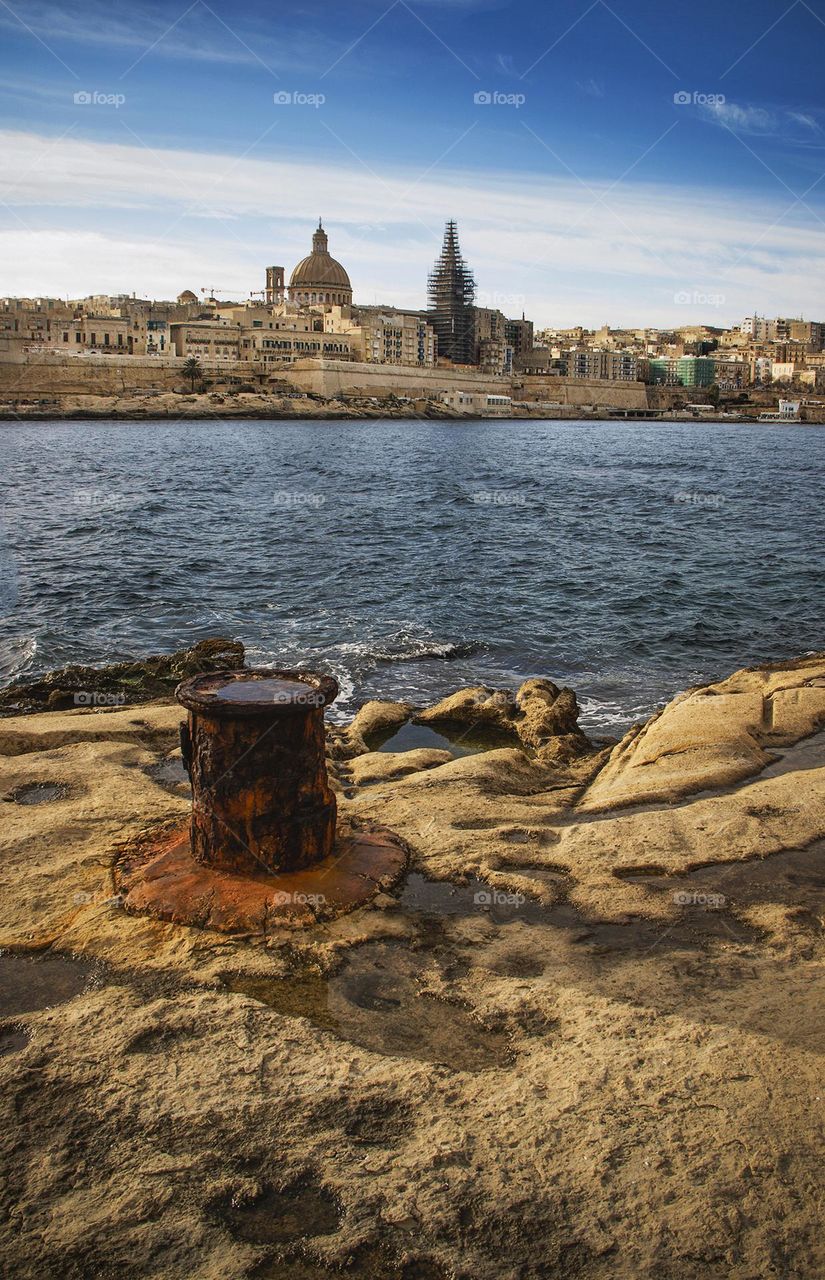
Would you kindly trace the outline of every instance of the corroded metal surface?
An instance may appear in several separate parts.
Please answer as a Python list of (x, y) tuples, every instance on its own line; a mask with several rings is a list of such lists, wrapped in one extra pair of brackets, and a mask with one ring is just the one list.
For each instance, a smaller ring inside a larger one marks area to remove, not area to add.
[(272, 874), (309, 866), (331, 855), (335, 841), (336, 801), (328, 783), (325, 756), (324, 710), (338, 694), (337, 682), (330, 677), (290, 670), (258, 670), (210, 674), (183, 681), (175, 693), (189, 713), (182, 739), (183, 755), (192, 782), (193, 804), (191, 827), (192, 854), (197, 862), (246, 875)]
[(264, 935), (277, 927), (303, 927), (334, 918), (365, 904), (381, 890), (391, 888), (404, 871), (407, 857), (405, 848), (393, 834), (382, 829), (353, 832), (339, 839), (332, 854), (311, 868), (266, 876), (229, 873), (196, 862), (191, 853), (188, 826), (182, 825), (121, 860), (114, 873), (117, 890), (124, 895), (124, 906), (129, 913), (150, 915), (160, 920), (237, 934)]
[(309, 925), (359, 907), (400, 878), (406, 863), (406, 849), (386, 830), (336, 832), (337, 804), (326, 774), (324, 709), (338, 694), (337, 682), (328, 675), (281, 669), (209, 673), (184, 681), (175, 693), (189, 715), (181, 730), (182, 755), (193, 787), (192, 820), (124, 855), (115, 869), (115, 880), (127, 910), (177, 924), (187, 924), (232, 933), (263, 935), (276, 927)]

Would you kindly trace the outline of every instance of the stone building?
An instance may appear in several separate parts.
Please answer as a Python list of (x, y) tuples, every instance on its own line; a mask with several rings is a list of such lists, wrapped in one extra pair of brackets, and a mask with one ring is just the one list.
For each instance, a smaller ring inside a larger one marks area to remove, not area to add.
[(473, 339), (474, 361), (484, 373), (499, 374), (510, 374), (513, 368), (513, 348), (507, 341), (507, 319), (501, 311), (490, 308), (474, 307), (473, 312)]
[(170, 340), (173, 353), (180, 357), (195, 357), (212, 361), (216, 359), (238, 359), (240, 351), (240, 325), (217, 320), (194, 320), (170, 323)]
[(521, 319), (507, 319), (505, 323), (505, 338), (508, 345), (512, 347), (514, 361), (529, 355), (533, 348), (534, 342), (534, 322), (526, 320), (523, 314)]
[(618, 381), (637, 381), (639, 376), (637, 356), (633, 352), (605, 350), (594, 348), (573, 349), (566, 353), (567, 375), (572, 378)]
[[(330, 305), (345, 305), (352, 302), (352, 289), (349, 277), (343, 266), (329, 254), (328, 238), (319, 218), (319, 225), (312, 238), (312, 252), (298, 263), (291, 274), (288, 290), (289, 300), (309, 305), (323, 304)], [(267, 281), (267, 296), (271, 291), (274, 302), (279, 282), (274, 273), (271, 279), (268, 272)], [(270, 268), (276, 274), (280, 268)]]
[(324, 317), (324, 326), (328, 331), (348, 334), (352, 338), (353, 358), (362, 362), (430, 367), (434, 366), (436, 357), (436, 343), (434, 330), (422, 313), (378, 306), (350, 307), (333, 306)]

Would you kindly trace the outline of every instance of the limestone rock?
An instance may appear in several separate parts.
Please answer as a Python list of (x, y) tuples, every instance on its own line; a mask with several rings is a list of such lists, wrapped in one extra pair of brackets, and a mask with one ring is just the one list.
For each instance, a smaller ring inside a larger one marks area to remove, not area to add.
[(684, 692), (639, 730), (633, 730), (616, 746), (608, 763), (588, 791), (583, 808), (604, 809), (656, 802), (671, 802), (704, 789), (729, 787), (759, 773), (770, 761), (769, 749), (787, 745), (825, 724), (825, 654), (801, 657), (793, 669), (746, 669), (718, 683)]
[[(470, 1276), (475, 1280), (676, 1275), (694, 1280), (753, 1280), (774, 1256), (790, 1277), (825, 1275), (825, 1249), (816, 1211), (822, 1159), (812, 1113), (820, 1099), (824, 954), (821, 857), (825, 844), (825, 658), (821, 655), (737, 675), (680, 697), (608, 754), (585, 753), (562, 765), (545, 757), (572, 737), (570, 701), (549, 682), (519, 693), (511, 719), (531, 725), (542, 744), (525, 752), (518, 731), (506, 747), (435, 764), (436, 752), (366, 753), (338, 765), (341, 778), (382, 768), (389, 775), (340, 797), (341, 815), (392, 826), (410, 846), (413, 871), (404, 889), (323, 927), (275, 932), (265, 945), (129, 916), (112, 897), (111, 861), (150, 828), (180, 823), (189, 805), (151, 778), (174, 744), (180, 708), (160, 704), (108, 711), (43, 712), (0, 722), (0, 1147), (0, 1251), (7, 1274), (26, 1280), (89, 1274), (205, 1277), (330, 1274)], [(53, 788), (48, 803), (21, 802), (21, 788)], [(57, 989), (37, 977), (40, 960), (57, 967)], [(394, 760), (422, 767), (397, 777)], [(152, 1106), (139, 1105), (151, 1080)]]
[(327, 723), (327, 747), (330, 760), (335, 762), (348, 761), (358, 756), (372, 751), (410, 718), (414, 707), (407, 703), (378, 700), (370, 700), (362, 705), (349, 725)]
[(436, 704), (417, 713), (414, 718), (417, 723), (428, 725), (446, 724), (490, 729), (507, 734), (514, 734), (514, 718), (516, 714), (516, 706), (513, 694), (509, 691), (495, 690), (485, 686), (476, 686), (463, 689), (443, 699)]
[(421, 748), (398, 752), (369, 752), (353, 760), (350, 766), (351, 779), (357, 786), (369, 785), (429, 770), (454, 760), (451, 751), (434, 748)]
[(521, 743), (532, 750), (543, 753), (548, 762), (568, 760), (592, 749), (588, 740), (578, 726), (579, 710), (575, 693), (569, 688), (560, 689), (549, 679), (533, 678), (524, 682), (516, 693), (480, 686), (463, 689), (415, 715), (416, 722), (428, 725), (454, 725), (499, 735)]

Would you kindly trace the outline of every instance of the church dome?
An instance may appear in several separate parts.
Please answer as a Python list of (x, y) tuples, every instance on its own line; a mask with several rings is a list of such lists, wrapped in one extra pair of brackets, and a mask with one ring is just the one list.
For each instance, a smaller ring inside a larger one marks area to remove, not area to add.
[[(319, 221), (319, 226), (313, 235), (312, 252), (298, 263), (291, 274), (289, 286), (293, 299), (297, 293), (302, 294), (313, 291), (336, 291), (335, 301), (342, 300), (337, 295), (345, 293), (351, 296), (351, 285), (349, 277), (342, 264), (329, 254), (327, 236)], [(319, 297), (317, 301), (326, 301), (326, 298)]]

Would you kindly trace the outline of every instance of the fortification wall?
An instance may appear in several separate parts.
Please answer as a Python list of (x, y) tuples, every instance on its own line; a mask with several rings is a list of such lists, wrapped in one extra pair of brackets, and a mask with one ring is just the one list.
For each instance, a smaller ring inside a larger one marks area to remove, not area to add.
[[(22, 363), (0, 363), (0, 395), (4, 399), (69, 395), (116, 395), (133, 390), (153, 389), (171, 390), (187, 383), (183, 371), (184, 359), (173, 357), (108, 357), (104, 356), (72, 357), (59, 353), (33, 353)], [(257, 370), (246, 362), (218, 362), (201, 359), (200, 364), (206, 376), (232, 376), (257, 381)]]
[(643, 383), (606, 380), (568, 379), (551, 376), (525, 375), (518, 378), (515, 384), (514, 398), (525, 401), (554, 402), (571, 407), (592, 406), (599, 408), (618, 408), (628, 410), (648, 410), (647, 386)]
[[(485, 376), (471, 370), (426, 368), (313, 359), (306, 359), (263, 373), (258, 361), (219, 361), (202, 358), (200, 364), (207, 377), (234, 377), (257, 384), (275, 379), (296, 389), (334, 400), (342, 396), (436, 398), (445, 391), (508, 395), (515, 400), (540, 403), (555, 402), (571, 407), (590, 406), (631, 410), (648, 408), (647, 387), (641, 383), (570, 379), (538, 375), (519, 375), (514, 379)], [(63, 395), (121, 395), (136, 390), (172, 390), (186, 385), (183, 357), (103, 356), (72, 357), (60, 352), (31, 352), (24, 363), (5, 363), (0, 358), (0, 395), (4, 400), (57, 397)]]
[(446, 390), (459, 390), (483, 394), (511, 394), (510, 379), (480, 376), (476, 372), (411, 366), (322, 360), (301, 360), (283, 369), (281, 376), (297, 389), (332, 398), (349, 395), (381, 397), (392, 395), (416, 398), (435, 396)]

